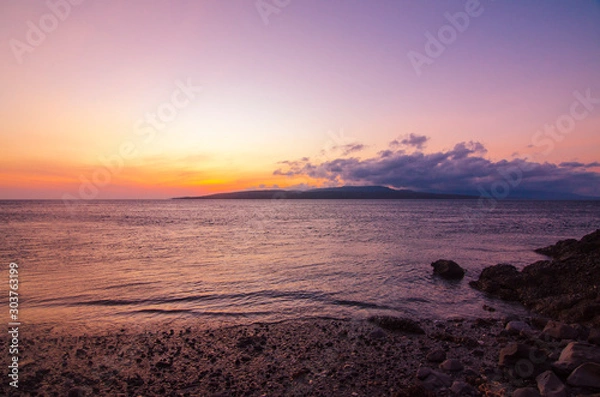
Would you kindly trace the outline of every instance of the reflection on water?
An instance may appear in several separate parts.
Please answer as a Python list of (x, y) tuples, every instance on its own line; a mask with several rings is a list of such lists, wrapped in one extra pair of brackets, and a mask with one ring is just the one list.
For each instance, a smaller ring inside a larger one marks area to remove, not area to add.
[[(600, 226), (600, 203), (502, 201), (494, 211), (485, 213), (475, 228), (470, 229), (462, 214), (464, 205), (475, 207), (474, 201), (337, 201), (233, 200), (177, 201), (97, 201), (78, 206), (72, 213), (59, 202), (0, 202), (0, 256), (3, 263), (19, 261), (23, 316), (31, 323), (70, 322), (92, 327), (123, 322), (142, 323), (155, 320), (192, 319), (205, 323), (270, 321), (296, 317), (325, 316), (361, 318), (377, 313), (426, 317), (483, 316), (482, 304), (486, 303), (504, 312), (514, 312), (518, 308), (496, 301), (490, 302), (466, 285), (486, 266), (498, 263), (510, 263), (521, 266), (543, 258), (531, 251), (565, 238), (578, 238)], [(457, 283), (448, 283), (432, 277), (430, 263), (440, 258), (453, 259), (469, 271), (464, 281)]]

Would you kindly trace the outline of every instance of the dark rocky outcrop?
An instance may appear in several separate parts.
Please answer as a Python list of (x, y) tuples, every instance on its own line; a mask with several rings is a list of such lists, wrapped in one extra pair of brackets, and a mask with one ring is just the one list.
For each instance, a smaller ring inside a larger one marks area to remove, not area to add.
[(536, 249), (535, 252), (545, 255), (558, 260), (565, 260), (574, 257), (580, 257), (595, 253), (600, 254), (600, 229), (595, 231), (595, 232), (585, 236), (580, 240), (572, 239), (562, 240), (553, 245), (547, 247)]
[(463, 278), (466, 271), (455, 262), (451, 260), (445, 260), (441, 259), (434, 262), (430, 265), (433, 267), (433, 273), (445, 279), (454, 280), (459, 280)]
[(518, 301), (534, 311), (565, 323), (580, 323), (589, 325), (600, 326), (600, 229), (578, 240), (563, 240), (554, 245), (535, 251), (552, 257), (552, 260), (542, 260), (527, 266), (520, 272), (513, 266), (504, 264), (492, 266), (483, 270), (478, 280), (470, 283), (472, 287), (499, 297), (505, 300)]

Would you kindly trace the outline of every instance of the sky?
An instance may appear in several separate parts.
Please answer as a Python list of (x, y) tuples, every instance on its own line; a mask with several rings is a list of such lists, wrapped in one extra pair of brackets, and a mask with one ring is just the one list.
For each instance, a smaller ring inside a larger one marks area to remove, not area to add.
[(222, 1), (11, 0), (0, 2), (0, 199), (72, 199), (161, 198), (263, 188), (301, 188), (350, 185), (380, 185), (424, 191), (488, 194), (501, 198), (555, 194), (600, 195), (600, 1), (584, 0), (435, 0), (409, 1), (387, 0), (240, 0)]

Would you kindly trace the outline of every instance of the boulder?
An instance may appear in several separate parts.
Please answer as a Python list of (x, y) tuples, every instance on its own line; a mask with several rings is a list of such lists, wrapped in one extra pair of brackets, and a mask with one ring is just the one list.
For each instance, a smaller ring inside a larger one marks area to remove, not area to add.
[(600, 252), (600, 228), (594, 232), (585, 236), (579, 241), (574, 239), (562, 240), (551, 246), (536, 249), (535, 252), (561, 260), (565, 260), (573, 257), (577, 257)]
[(571, 371), (583, 364), (590, 362), (600, 364), (600, 347), (586, 343), (576, 342), (570, 342), (562, 351), (558, 360), (554, 365), (554, 366), (562, 371)]
[(559, 340), (566, 339), (577, 339), (578, 331), (573, 327), (569, 325), (560, 322), (554, 321), (549, 321), (541, 333), (543, 334)]
[(459, 280), (463, 278), (466, 271), (455, 262), (451, 260), (437, 260), (430, 265), (433, 267), (433, 273), (445, 279), (454, 280)]
[(563, 323), (577, 323), (598, 328), (600, 327), (600, 294), (597, 286), (600, 285), (600, 229), (576, 241), (565, 242), (537, 251), (552, 255), (554, 260), (541, 260), (527, 266), (520, 272), (513, 266), (502, 264), (485, 268), (477, 280), (468, 283), (473, 287), (506, 300), (519, 301), (534, 312)]
[(566, 380), (569, 385), (580, 387), (586, 387), (600, 389), (600, 364), (592, 363), (586, 363), (577, 367)]
[(562, 382), (553, 372), (549, 370), (542, 373), (536, 378), (538, 389), (542, 397), (568, 397), (566, 386)]
[(514, 301), (519, 299), (519, 295), (517, 292), (517, 288), (521, 283), (521, 276), (517, 269), (513, 265), (503, 264), (500, 264), (485, 268), (480, 275), (478, 281), (472, 281), (468, 284), (474, 288), (491, 294), (496, 295), (505, 300)]

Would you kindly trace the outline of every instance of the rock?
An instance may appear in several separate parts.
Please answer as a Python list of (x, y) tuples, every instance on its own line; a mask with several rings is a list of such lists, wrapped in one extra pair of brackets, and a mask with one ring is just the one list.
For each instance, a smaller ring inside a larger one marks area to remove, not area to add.
[(542, 373), (536, 378), (538, 389), (542, 397), (566, 397), (568, 396), (565, 385), (561, 381), (553, 372), (549, 370)]
[(466, 396), (475, 395), (477, 394), (476, 390), (472, 386), (465, 382), (459, 381), (454, 381), (451, 386), (450, 389), (455, 395), (460, 396)]
[(505, 347), (500, 350), (499, 355), (499, 366), (504, 367), (515, 365), (517, 361), (521, 359), (525, 359), (529, 358), (531, 348), (528, 345), (519, 343), (511, 343)]
[(431, 368), (425, 367), (420, 367), (417, 372), (416, 377), (421, 380), (425, 379), (425, 378), (431, 374), (432, 370)]
[(512, 397), (540, 397), (540, 394), (538, 390), (532, 387), (524, 387), (526, 388), (521, 388), (517, 389), (513, 392)]
[(517, 321), (512, 321), (508, 322), (505, 328), (509, 333), (514, 334), (518, 334), (522, 332), (527, 332), (531, 331), (531, 327), (526, 323), (524, 321), (520, 321), (516, 320)]
[(600, 229), (595, 231), (595, 232), (585, 236), (579, 241), (574, 239), (562, 240), (551, 246), (536, 249), (535, 252), (557, 259), (564, 260), (574, 257), (579, 257), (588, 254), (600, 251)]
[(589, 343), (597, 345), (600, 345), (600, 329), (596, 328), (592, 329), (591, 329), (587, 340), (588, 340)]
[(578, 331), (574, 328), (566, 324), (554, 321), (549, 321), (541, 333), (543, 334), (559, 340), (566, 339), (577, 339)]
[(515, 371), (521, 378), (531, 378), (536, 376), (550, 368), (549, 362), (547, 354), (543, 351), (525, 344), (517, 343), (512, 343), (500, 350), (499, 359), (499, 367), (508, 367)]
[(473, 287), (506, 300), (520, 301), (524, 306), (539, 314), (564, 323), (577, 323), (588, 326), (600, 327), (600, 301), (597, 287), (600, 283), (600, 229), (578, 241), (572, 240), (566, 243), (559, 243), (554, 247), (547, 247), (539, 251), (554, 256), (554, 261), (542, 260), (527, 266), (520, 272), (513, 266), (502, 264), (486, 268), (481, 273), (478, 280), (468, 283)]
[(454, 280), (459, 280), (463, 278), (466, 271), (455, 262), (450, 260), (437, 260), (430, 265), (433, 267), (433, 273), (445, 279)]
[(421, 381), (421, 383), (426, 389), (431, 390), (437, 390), (441, 388), (446, 388), (452, 386), (452, 381), (451, 377), (441, 372), (435, 371), (431, 369), (420, 368), (417, 374), (417, 378)]
[(545, 328), (549, 320), (549, 319), (542, 317), (538, 317), (540, 316), (531, 318), (531, 323), (536, 329), (540, 329), (541, 330)]
[(588, 387), (593, 388), (600, 389), (600, 364), (592, 363), (586, 363), (577, 367), (566, 380), (569, 385), (580, 387)]
[(600, 364), (600, 348), (594, 345), (578, 342), (570, 342), (562, 351), (558, 360), (554, 365), (558, 368), (563, 370), (570, 371), (583, 364), (589, 362)]
[(420, 334), (425, 334), (425, 332), (419, 325), (416, 321), (406, 318), (402, 318), (390, 316), (373, 316), (369, 318), (368, 317), (368, 321), (373, 323), (381, 327), (381, 328), (393, 331), (400, 331), (409, 333)]
[(472, 281), (468, 284), (474, 288), (488, 293), (496, 295), (505, 300), (518, 300), (517, 288), (521, 283), (521, 277), (516, 267), (506, 264), (500, 264), (483, 269), (477, 281)]
[(446, 353), (444, 350), (440, 349), (436, 349), (427, 354), (426, 358), (428, 361), (435, 362), (441, 362), (445, 360), (446, 358)]
[(372, 339), (385, 339), (386, 337), (386, 335), (384, 331), (380, 329), (376, 329), (369, 333), (369, 337)]
[(439, 366), (440, 369), (451, 372), (455, 372), (462, 371), (464, 367), (461, 362), (455, 359), (450, 359), (443, 361)]
[(571, 327), (577, 332), (577, 336), (576, 339), (579, 340), (587, 340), (589, 336), (590, 330), (589, 328), (583, 325), (579, 324), (572, 324)]
[(85, 397), (86, 394), (84, 390), (80, 388), (73, 388), (69, 390), (67, 394), (68, 397)]
[(172, 363), (168, 361), (164, 360), (162, 360), (155, 363), (155, 367), (159, 369), (166, 369), (172, 367)]

